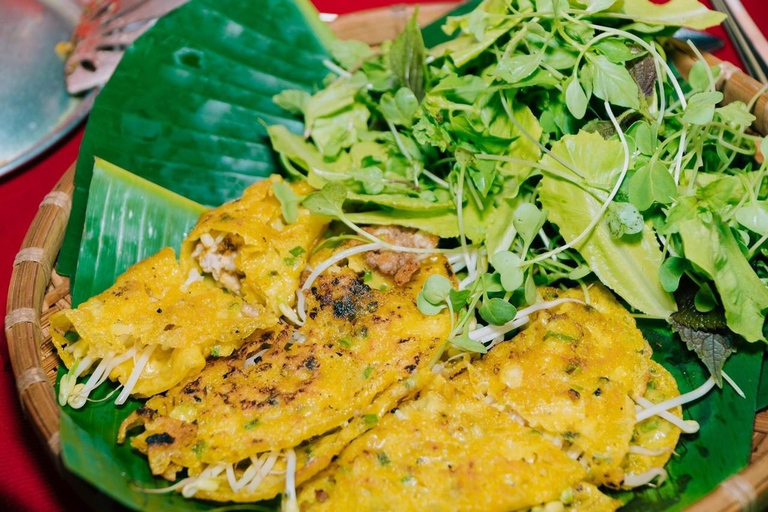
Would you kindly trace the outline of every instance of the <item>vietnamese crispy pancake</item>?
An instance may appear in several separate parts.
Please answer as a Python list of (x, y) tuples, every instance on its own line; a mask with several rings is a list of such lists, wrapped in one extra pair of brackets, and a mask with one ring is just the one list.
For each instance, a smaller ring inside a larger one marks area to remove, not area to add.
[(369, 287), (358, 273), (346, 266), (333, 267), (315, 280), (306, 299), (308, 318), (304, 326), (294, 327), (282, 324), (248, 346), (248, 351), (259, 351), (260, 361), (245, 368), (241, 357), (214, 360), (193, 380), (147, 402), (146, 406), (127, 419), (123, 430), (143, 423), (145, 431), (132, 440), (133, 445), (147, 453), (152, 471), (172, 480), (181, 468), (188, 468), (191, 475), (217, 463), (238, 463), (266, 453), (278, 453), (298, 447), (309, 440), (333, 432), (360, 417), (373, 424), (379, 416), (365, 416), (376, 398), (389, 393), (382, 410), (410, 392), (418, 382), (420, 374), (441, 351), (451, 329), (448, 313), (425, 317), (416, 306), (416, 296), (431, 275), (447, 275), (444, 257), (436, 256), (423, 260), (419, 270), (408, 283), (382, 291)]
[(351, 510), (370, 511), (397, 510), (452, 510), (503, 511), (525, 508), (558, 499), (563, 489), (575, 484), (585, 477), (586, 471), (578, 462), (571, 459), (536, 430), (520, 425), (515, 419), (484, 401), (462, 392), (439, 375), (415, 400), (408, 402), (381, 420), (379, 425), (354, 441), (330, 467), (301, 487), (298, 497), (301, 510)]
[(78, 308), (57, 313), (51, 320), (53, 342), (74, 378), (96, 365), (92, 377), (84, 386), (74, 389), (74, 379), (65, 378), (60, 390), (60, 401), (70, 401), (70, 405), (82, 406), (90, 390), (108, 378), (119, 381), (125, 387), (121, 396), (127, 397), (128, 392), (137, 396), (146, 397), (163, 392), (198, 372), (205, 364), (205, 359), (211, 354), (228, 355), (241, 344), (244, 339), (258, 328), (268, 327), (277, 323), (277, 318), (263, 308), (247, 306), (242, 300), (223, 291), (207, 281), (188, 282), (179, 267), (172, 249), (167, 248), (126, 270), (111, 288), (81, 304)]

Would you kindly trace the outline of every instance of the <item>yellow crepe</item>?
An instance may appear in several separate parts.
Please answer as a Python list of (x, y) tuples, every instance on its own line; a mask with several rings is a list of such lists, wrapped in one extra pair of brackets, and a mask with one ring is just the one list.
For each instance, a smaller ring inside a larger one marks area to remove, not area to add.
[[(653, 452), (661, 452), (657, 455), (649, 455), (634, 453), (629, 453), (626, 457), (623, 464), (625, 472), (629, 475), (638, 475), (655, 468), (663, 468), (672, 455), (681, 433), (680, 429), (668, 421), (658, 416), (653, 416), (636, 424), (632, 439), (632, 445)], [(651, 361), (650, 370), (651, 379), (648, 384), (645, 398), (653, 403), (660, 403), (680, 395), (675, 379), (668, 371), (656, 362)], [(678, 418), (682, 418), (682, 407), (678, 406), (668, 411)]]
[[(560, 436), (573, 446), (574, 454), (581, 454), (590, 469), (590, 481), (597, 484), (619, 485), (623, 478), (622, 464), (634, 431), (635, 407), (632, 397), (643, 395), (649, 376), (650, 348), (635, 325), (634, 320), (603, 286), (595, 285), (589, 289), (590, 305), (567, 303), (539, 313), (533, 318), (529, 326), (512, 340), (498, 345), (460, 377), (477, 390), (519, 415), (531, 426)], [(543, 300), (570, 298), (587, 301), (582, 289), (572, 289), (564, 292), (545, 288), (540, 290)]]
[(401, 406), (398, 411), (383, 418), (378, 426), (352, 442), (330, 467), (300, 487), (298, 498), (300, 510), (419, 511), (423, 510), (504, 511), (525, 508), (557, 499), (563, 490), (576, 484), (586, 475), (583, 467), (565, 454), (537, 431), (522, 426), (508, 415), (483, 401), (463, 393), (440, 376), (415, 399)]
[(274, 186), (283, 186), (299, 197), (307, 194), (313, 190), (305, 181), (289, 185), (278, 176), (274, 175), (247, 188), (242, 197), (205, 213), (183, 243), (181, 253), (181, 266), (186, 275), (191, 271), (205, 275), (211, 275), (218, 284), (245, 299), (251, 305), (262, 305), (279, 316), (280, 305), (293, 306), (301, 272), (305, 269), (308, 256), (328, 224), (324, 217), (311, 214), (306, 208), (298, 208), (297, 219), (292, 223), (286, 222), (281, 209), (281, 203), (275, 195)]
[[(381, 394), (396, 389), (394, 401), (407, 394), (416, 384), (419, 375), (439, 352), (450, 332), (450, 318), (446, 312), (433, 316), (424, 316), (416, 307), (416, 298), (426, 279), (435, 274), (446, 275), (446, 261), (441, 255), (423, 260), (420, 270), (408, 284), (383, 291), (369, 288), (358, 273), (345, 266), (331, 268), (314, 282), (307, 296), (308, 321), (299, 328), (282, 325), (259, 340), (263, 353), (259, 362), (244, 369), (241, 356), (212, 361), (195, 380), (148, 401), (145, 407), (127, 419), (123, 430), (143, 423), (145, 431), (131, 441), (140, 449), (146, 448), (153, 472), (172, 479), (181, 467), (193, 468), (191, 475), (204, 465), (239, 462), (260, 454), (294, 448), (306, 441), (330, 433), (363, 414)], [(367, 417), (366, 421), (375, 423), (378, 417)]]
[[(273, 325), (277, 320), (270, 312), (250, 306), (245, 314), (243, 300), (224, 292), (209, 282), (199, 281), (187, 284), (171, 249), (167, 248), (128, 269), (111, 288), (73, 309), (57, 313), (51, 320), (53, 342), (66, 366), (80, 373), (99, 361), (105, 375), (126, 385), (137, 361), (146, 355), (147, 361), (131, 392), (134, 396), (145, 397), (165, 391), (200, 370), (209, 354), (227, 355), (240, 345), (247, 336), (257, 329)], [(63, 386), (63, 391), (72, 391), (73, 379)]]

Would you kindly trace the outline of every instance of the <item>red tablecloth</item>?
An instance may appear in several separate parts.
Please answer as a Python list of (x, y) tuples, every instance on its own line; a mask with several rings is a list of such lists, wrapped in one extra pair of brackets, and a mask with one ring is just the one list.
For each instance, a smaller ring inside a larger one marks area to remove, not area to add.
[[(0, 332), (0, 508), (13, 511), (37, 511), (54, 512), (87, 508), (60, 479), (43, 447), (39, 444), (21, 410), (17, 397), (4, 334)], [(5, 312), (6, 296), (14, 257), (43, 197), (51, 190), (62, 174), (76, 158), (82, 135), (82, 128), (46, 154), (19, 171), (0, 180), (0, 312)], [(398, 3), (391, 0), (360, 0), (353, 2), (342, 0), (313, 0), (320, 11), (340, 13)], [(764, 33), (768, 33), (768, 17), (760, 8), (764, 0), (742, 0), (745, 5)], [(721, 59), (739, 62), (732, 46), (728, 45), (717, 54)], [(723, 29), (712, 29), (714, 34), (724, 37)]]

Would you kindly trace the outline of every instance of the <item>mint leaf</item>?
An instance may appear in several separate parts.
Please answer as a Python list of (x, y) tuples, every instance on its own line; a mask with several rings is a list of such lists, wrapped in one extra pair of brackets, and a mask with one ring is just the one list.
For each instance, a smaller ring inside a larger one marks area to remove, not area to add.
[(689, 289), (678, 301), (678, 312), (672, 315), (670, 319), (673, 330), (678, 333), (689, 349), (695, 352), (709, 370), (719, 386), (722, 386), (722, 368), (725, 361), (734, 351), (733, 346), (733, 336), (726, 327), (726, 320), (722, 308), (706, 313), (698, 312), (695, 306), (693, 295)]

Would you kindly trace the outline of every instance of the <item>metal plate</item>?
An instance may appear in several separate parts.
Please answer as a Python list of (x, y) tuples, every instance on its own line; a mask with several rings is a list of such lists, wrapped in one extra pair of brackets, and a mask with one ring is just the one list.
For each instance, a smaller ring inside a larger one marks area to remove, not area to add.
[(76, 0), (0, 0), (0, 84), (0, 176), (13, 170), (35, 157), (60, 139), (79, 124), (89, 111), (95, 96), (94, 91), (79, 97), (70, 96), (65, 90), (64, 63), (53, 50), (58, 42), (70, 40), (82, 9)]

